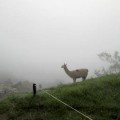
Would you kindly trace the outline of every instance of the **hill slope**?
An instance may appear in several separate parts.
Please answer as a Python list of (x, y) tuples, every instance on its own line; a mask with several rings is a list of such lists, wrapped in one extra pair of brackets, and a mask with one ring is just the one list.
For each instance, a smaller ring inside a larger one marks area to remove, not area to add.
[[(107, 75), (109, 76), (105, 76), (97, 78), (87, 80), (83, 82), (79, 82), (79, 83), (60, 86), (53, 88), (47, 89), (46, 91), (55, 96), (66, 103), (88, 116), (94, 120), (120, 120), (120, 75)], [(58, 120), (88, 120), (88, 119), (81, 115), (77, 113), (71, 109), (57, 101), (40, 90), (35, 97), (32, 97), (32, 94), (22, 95), (19, 96), (15, 95), (8, 98), (3, 101), (0, 102), (0, 112), (1, 116), (4, 115), (6, 120)]]

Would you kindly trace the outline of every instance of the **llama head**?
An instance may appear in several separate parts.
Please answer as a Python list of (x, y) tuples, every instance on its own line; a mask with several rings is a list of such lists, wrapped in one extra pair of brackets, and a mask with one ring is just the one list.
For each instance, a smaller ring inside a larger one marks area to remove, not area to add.
[(65, 64), (60, 67), (62, 68), (66, 68), (67, 66), (67, 64), (63, 63)]

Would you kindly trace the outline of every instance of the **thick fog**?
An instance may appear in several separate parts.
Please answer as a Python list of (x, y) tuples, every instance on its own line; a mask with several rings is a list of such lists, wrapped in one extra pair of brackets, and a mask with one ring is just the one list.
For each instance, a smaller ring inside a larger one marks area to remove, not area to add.
[(120, 51), (120, 0), (57, 0), (0, 0), (0, 75), (2, 76), (0, 79), (7, 78), (14, 78), (20, 80), (29, 80), (33, 82), (38, 82), (46, 86), (57, 84), (60, 82), (65, 83), (71, 83), (72, 79), (67, 76), (64, 71), (61, 67), (62, 64), (67, 63), (69, 69), (71, 70), (79, 68), (89, 68), (89, 73), (88, 77), (94, 76), (94, 70), (106, 65), (104, 62), (100, 61), (97, 55), (98, 54), (104, 51), (109, 52)]

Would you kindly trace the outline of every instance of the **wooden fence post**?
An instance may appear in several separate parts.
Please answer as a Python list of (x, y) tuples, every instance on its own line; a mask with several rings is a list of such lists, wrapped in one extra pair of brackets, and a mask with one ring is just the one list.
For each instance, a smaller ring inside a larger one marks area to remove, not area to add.
[(33, 96), (37, 95), (36, 94), (36, 85), (37, 84), (33, 83)]

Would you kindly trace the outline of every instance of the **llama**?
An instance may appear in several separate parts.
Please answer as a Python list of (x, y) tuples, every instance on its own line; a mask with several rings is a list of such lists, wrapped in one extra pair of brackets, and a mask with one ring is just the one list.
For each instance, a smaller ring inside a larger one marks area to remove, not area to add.
[(67, 64), (65, 64), (61, 66), (62, 69), (63, 67), (67, 75), (73, 79), (73, 83), (75, 83), (77, 78), (82, 78), (83, 82), (85, 80), (88, 74), (88, 69), (78, 69), (71, 71), (67, 68)]

